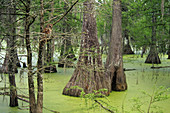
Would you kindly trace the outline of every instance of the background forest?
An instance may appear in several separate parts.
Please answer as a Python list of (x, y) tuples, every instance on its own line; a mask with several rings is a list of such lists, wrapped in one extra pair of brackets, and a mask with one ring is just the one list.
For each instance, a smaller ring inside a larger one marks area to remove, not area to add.
[[(50, 112), (73, 113), (99, 112), (103, 113), (112, 112), (135, 112), (146, 113), (153, 112), (170, 112), (169, 106), (170, 104), (169, 100), (170, 76), (169, 77), (170, 69), (170, 24), (170, 0), (0, 0), (0, 91), (0, 105), (3, 113), (13, 112), (20, 113), (30, 112), (31, 113), (46, 113)], [(159, 101), (161, 104), (154, 104)]]

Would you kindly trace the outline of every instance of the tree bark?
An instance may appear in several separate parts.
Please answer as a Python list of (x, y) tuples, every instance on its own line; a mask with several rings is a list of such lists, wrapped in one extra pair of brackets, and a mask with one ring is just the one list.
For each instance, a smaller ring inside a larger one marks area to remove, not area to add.
[(133, 53), (132, 49), (130, 45), (130, 41), (128, 33), (128, 30), (126, 28), (124, 31), (124, 37), (127, 41), (127, 44), (124, 45), (123, 50), (123, 54), (134, 54), (134, 51)]
[(146, 45), (143, 45), (142, 48), (141, 58), (143, 58), (143, 54), (145, 54), (146, 50)]
[[(9, 21), (12, 26), (12, 28), (10, 25), (9, 30), (10, 34), (9, 39), (9, 45), (8, 52), (9, 56), (8, 61), (8, 73), (9, 77), (10, 89), (10, 107), (14, 107), (18, 106), (17, 91), (15, 80), (15, 74), (16, 64), (16, 60), (17, 58), (15, 56), (16, 46), (15, 48), (16, 44), (16, 35), (15, 37), (16, 31), (15, 25), (16, 19), (16, 15), (9, 15)], [(16, 13), (15, 2), (16, 1), (9, 1), (9, 13)]]
[[(8, 74), (8, 69), (9, 59), (9, 55), (7, 51), (5, 57), (3, 64), (2, 65), (2, 71), (4, 74)], [(18, 70), (16, 66), (15, 67), (15, 73), (18, 73)], [(9, 41), (7, 41), (7, 48), (9, 48)]]
[[(170, 43), (168, 47), (168, 53), (167, 51), (168, 57), (167, 59), (170, 59)], [(170, 42), (170, 41), (169, 40), (169, 42)]]
[(156, 46), (156, 28), (155, 24), (156, 22), (156, 18), (154, 12), (152, 14), (152, 25), (153, 23), (152, 28), (152, 34), (151, 41), (150, 50), (148, 55), (145, 61), (145, 63), (158, 64), (162, 63), (161, 62), (159, 57), (158, 54)]
[[(124, 27), (123, 34), (124, 34), (123, 37), (123, 54), (134, 54), (134, 51), (133, 53), (132, 49), (130, 45), (130, 41), (129, 34), (128, 32), (129, 32), (127, 28), (125, 27), (128, 26), (128, 22), (129, 24), (128, 20), (128, 16), (125, 16), (124, 19), (125, 29)], [(126, 4), (124, 3), (121, 4), (122, 7), (121, 8), (122, 12), (126, 12), (127, 13), (128, 12), (128, 8)], [(127, 43), (125, 43), (126, 40)]]
[[(45, 36), (44, 38), (42, 34), (39, 40), (39, 47), (38, 51), (39, 49), (38, 55), (37, 70), (37, 85), (38, 89), (37, 96), (37, 100), (36, 113), (42, 113), (43, 111), (43, 74), (42, 76), (43, 70), (42, 71), (43, 65), (43, 52), (45, 51), (43, 51), (45, 43), (47, 40), (45, 38), (48, 38)], [(43, 35), (44, 24), (44, 17), (43, 19), (44, 15), (44, 1), (42, 0), (40, 0), (41, 9), (40, 16), (40, 31)]]
[(35, 96), (34, 87), (34, 83), (32, 69), (32, 53), (30, 39), (30, 24), (31, 26), (29, 18), (30, 14), (29, 16), (30, 10), (30, 6), (31, 2), (30, 0), (26, 0), (26, 11), (25, 30), (26, 34), (25, 38), (26, 44), (27, 54), (27, 58), (28, 74), (28, 78), (29, 94), (29, 106), (30, 104), (29, 108), (29, 112), (32, 113), (36, 113), (36, 105)]
[(121, 0), (113, 0), (113, 13), (112, 28), (112, 32), (110, 40), (109, 53), (108, 58), (107, 56), (106, 67), (106, 77), (109, 78), (110, 78), (109, 91), (115, 90), (118, 91), (122, 91), (127, 89), (127, 86), (125, 74), (123, 68), (122, 48), (122, 28), (121, 23), (122, 25), (121, 16)]
[[(83, 23), (81, 44), (80, 51), (79, 59), (78, 60), (77, 65), (72, 76), (70, 80), (65, 87), (63, 91), (64, 96), (65, 95), (76, 96), (80, 96), (82, 89), (86, 94), (90, 93), (93, 93), (95, 89), (97, 92), (97, 90), (106, 88), (107, 90), (107, 82), (105, 79), (104, 73), (102, 65), (102, 61), (100, 52), (99, 48), (99, 44), (97, 36), (97, 32), (96, 23), (94, 12), (94, 0), (86, 0), (83, 4), (84, 8), (83, 17)], [(102, 93), (106, 95), (110, 94), (107, 92), (109, 91), (103, 91)], [(72, 88), (76, 86), (80, 87), (78, 88)]]

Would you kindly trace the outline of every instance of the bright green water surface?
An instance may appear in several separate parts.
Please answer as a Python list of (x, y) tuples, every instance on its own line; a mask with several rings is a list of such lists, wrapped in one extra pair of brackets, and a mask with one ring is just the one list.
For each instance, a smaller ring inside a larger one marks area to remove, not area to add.
[[(111, 105), (117, 108), (119, 113), (126, 111), (130, 113), (139, 113), (136, 111), (132, 111), (132, 107), (134, 103), (135, 104), (132, 100), (132, 98), (137, 97), (141, 97), (140, 99), (144, 101), (149, 101), (149, 98), (144, 96), (141, 92), (143, 90), (149, 93), (153, 93), (152, 92), (155, 87), (164, 86), (168, 88), (170, 88), (170, 68), (153, 69), (149, 68), (153, 65), (143, 63), (145, 60), (145, 58), (141, 59), (139, 56), (135, 55), (126, 55), (128, 56), (124, 56), (124, 68), (129, 69), (135, 69), (137, 70), (129, 71), (125, 71), (128, 85), (128, 89), (127, 91), (119, 92), (112, 92), (108, 98), (109, 101), (105, 100)], [(63, 70), (65, 69), (58, 68), (58, 73), (48, 74), (44, 74), (44, 107), (47, 108), (47, 109), (44, 109), (44, 113), (53, 113), (48, 110), (49, 109), (54, 111), (58, 111), (62, 113), (108, 113), (108, 112), (99, 107), (97, 109), (93, 109), (89, 110), (87, 106), (86, 107), (85, 102), (83, 99), (76, 97), (71, 97), (63, 95), (62, 96), (62, 91), (72, 75), (74, 69), (69, 69)], [(0, 113), (28, 113), (28, 110), (22, 110), (28, 108), (28, 104), (24, 102), (19, 101), (19, 110), (17, 107), (13, 108), (8, 107), (9, 103), (9, 97), (7, 96), (2, 96), (1, 94), (0, 99)], [(27, 82), (27, 75), (26, 73), (20, 77), (19, 73), (16, 76), (17, 81), (18, 93), (21, 94), (28, 95)], [(164, 101), (162, 101), (155, 104), (153, 104), (161, 107), (157, 110), (161, 110), (165, 113), (170, 113), (170, 99)], [(156, 65), (153, 66), (166, 66), (170, 65), (170, 60), (166, 60), (167, 56), (163, 57), (161, 57), (162, 64)], [(4, 75), (3, 79), (0, 83), (0, 87), (4, 87), (5, 82), (5, 78), (6, 78), (6, 82), (8, 87), (8, 77)], [(142, 104), (144, 104), (144, 105), (143, 109), (146, 111), (148, 104), (147, 102)], [(92, 102), (88, 102), (89, 107)], [(170, 91), (166, 92), (170, 94)], [(123, 110), (122, 108), (123, 105)]]

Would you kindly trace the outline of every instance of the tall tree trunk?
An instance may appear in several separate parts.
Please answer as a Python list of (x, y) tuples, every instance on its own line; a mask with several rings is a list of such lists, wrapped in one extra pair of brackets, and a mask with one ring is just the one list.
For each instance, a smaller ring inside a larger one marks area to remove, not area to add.
[(156, 64), (160, 64), (161, 62), (159, 57), (158, 54), (156, 46), (156, 28), (155, 24), (156, 22), (156, 18), (154, 12), (152, 14), (152, 24), (153, 22), (152, 29), (152, 33), (151, 42), (149, 54), (146, 59), (145, 62), (146, 63)]
[[(105, 79), (104, 72), (103, 72), (101, 56), (99, 48), (99, 44), (97, 36), (97, 32), (96, 23), (94, 12), (94, 0), (87, 0), (82, 4), (84, 5), (83, 20), (82, 38), (81, 43), (80, 53), (77, 65), (72, 76), (70, 80), (65, 87), (63, 91), (64, 96), (65, 95), (76, 96), (80, 96), (82, 90), (84, 90), (84, 91), (86, 94), (94, 92), (94, 90), (98, 90), (100, 89), (107, 88), (107, 85)], [(101, 93), (106, 95), (110, 94), (106, 91)], [(71, 88), (75, 86), (77, 86), (81, 88), (83, 89), (81, 90), (78, 88)]]
[[(124, 38), (125, 38), (127, 42), (128, 43), (124, 44), (123, 50), (123, 54), (134, 54), (134, 51), (133, 53), (132, 49), (130, 45), (130, 41), (128, 33), (128, 30), (126, 28), (124, 31)], [(125, 41), (124, 40), (124, 42), (125, 42)]]
[[(170, 58), (170, 43), (168, 47), (168, 53), (167, 51), (168, 57), (169, 60)], [(169, 40), (169, 42), (170, 42), (170, 41)]]
[(16, 59), (16, 65), (17, 67), (21, 67), (20, 61), (18, 57), (17, 50), (16, 48), (14, 52), (14, 56)]
[[(125, 16), (124, 19), (125, 29), (124, 27), (123, 34), (124, 34), (123, 37), (123, 54), (134, 54), (134, 51), (133, 53), (132, 49), (130, 45), (130, 41), (129, 34), (128, 32), (129, 32), (127, 28), (125, 27), (128, 26), (128, 16)], [(121, 8), (122, 12), (126, 12), (127, 14), (128, 10), (127, 4), (123, 3), (121, 5), (122, 7)]]
[[(10, 89), (10, 107), (13, 107), (18, 106), (17, 91), (15, 80), (15, 74), (16, 64), (16, 60), (17, 58), (15, 56), (16, 46), (15, 48), (16, 42), (16, 27), (15, 29), (16, 25), (15, 27), (16, 22), (15, 24), (16, 20), (16, 15), (10, 15), (9, 14), (9, 19), (10, 25), (11, 25), (13, 26), (9, 26), (9, 30), (10, 34), (8, 35), (10, 35), (8, 41), (9, 39), (9, 45), (8, 52), (9, 56), (8, 63), (8, 73), (9, 77)], [(13, 13), (15, 14), (16, 12), (15, 4), (15, 0), (13, 1), (9, 1), (9, 13)]]
[(110, 40), (109, 53), (108, 58), (107, 56), (106, 67), (107, 71), (106, 72), (106, 77), (109, 78), (110, 78), (109, 91), (115, 90), (118, 91), (122, 91), (127, 89), (127, 86), (125, 74), (123, 68), (122, 48), (122, 28), (121, 23), (122, 25), (121, 12), (121, 0), (113, 0), (113, 13), (112, 28), (112, 32)]
[[(15, 28), (14, 24), (16, 20), (16, 15), (5, 15), (2, 17), (2, 21), (4, 25), (5, 26), (3, 26), (5, 30), (6, 28), (6, 32), (4, 31), (2, 32), (5, 32), (6, 36), (4, 36), (5, 38), (6, 44), (7, 42), (6, 53), (5, 58), (3, 63), (2, 68), (3, 73), (8, 74), (9, 68), (8, 64), (12, 62), (9, 61), (9, 49), (11, 49), (10, 46), (12, 42), (11, 42), (13, 38), (14, 34), (15, 36), (14, 31)], [(15, 13), (16, 8), (15, 10), (14, 5), (11, 4), (15, 2), (14, 1), (8, 0), (3, 2), (2, 1), (2, 6), (6, 8), (0, 9), (4, 12), (9, 13)], [(16, 55), (17, 55), (16, 48), (14, 50), (13, 57), (16, 58), (15, 61), (16, 64), (16, 59), (18, 59)], [(18, 73), (17, 66), (13, 67), (16, 69), (14, 69), (15, 71), (13, 72)], [(16, 37), (14, 38), (15, 40), (16, 42)]]
[(37, 99), (37, 105), (36, 110), (37, 108), (37, 113), (42, 113), (43, 103), (43, 74), (42, 76), (43, 70), (42, 71), (43, 66), (42, 62), (43, 58), (43, 50), (45, 42), (46, 41), (41, 41), (40, 39), (39, 46), (38, 60), (37, 69), (38, 69), (37, 74), (37, 84), (38, 88)]
[[(44, 49), (43, 51), (45, 43), (47, 40), (44, 39), (48, 37), (45, 37), (41, 36), (39, 40), (38, 58), (37, 67), (37, 85), (38, 89), (37, 96), (37, 100), (36, 113), (42, 113), (43, 111), (43, 74), (42, 76), (43, 70), (43, 55)], [(40, 0), (41, 9), (40, 16), (40, 32), (43, 33), (44, 21), (44, 1), (42, 0)]]
[(143, 58), (143, 53), (144, 55), (146, 51), (146, 47), (148, 46), (144, 45), (143, 44), (142, 49), (141, 58)]
[(29, 18), (30, 14), (29, 16), (30, 12), (30, 6), (31, 2), (30, 0), (26, 0), (26, 12), (25, 29), (26, 35), (25, 39), (26, 43), (27, 54), (27, 58), (28, 74), (28, 78), (29, 94), (29, 109), (30, 111), (28, 112), (32, 113), (36, 113), (36, 105), (35, 96), (34, 87), (34, 83), (32, 69), (32, 53), (30, 39), (30, 24), (31, 26)]
[[(169, 41), (168, 46), (169, 44), (167, 53), (168, 55), (168, 59), (170, 59), (170, 39), (169, 38), (168, 43)], [(169, 36), (170, 34), (170, 29), (169, 31)]]
[[(2, 67), (2, 69), (4, 74), (8, 74), (8, 69), (9, 59), (9, 55), (7, 51), (5, 57)], [(14, 50), (14, 55), (12, 56), (16, 58), (15, 60), (15, 71), (13, 72), (18, 73), (18, 69), (17, 68), (18, 66), (16, 64), (18, 57), (17, 59), (16, 56), (16, 52), (15, 51), (17, 50)], [(9, 48), (9, 43), (11, 42), (7, 41), (7, 48)], [(17, 56), (18, 56), (18, 55), (17, 54)]]

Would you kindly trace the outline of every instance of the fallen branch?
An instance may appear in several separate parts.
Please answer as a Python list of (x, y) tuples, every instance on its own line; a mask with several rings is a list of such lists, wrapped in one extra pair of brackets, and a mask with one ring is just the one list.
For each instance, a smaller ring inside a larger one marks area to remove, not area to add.
[[(25, 99), (24, 98), (29, 98), (26, 96), (22, 95), (18, 95), (17, 97), (18, 99), (23, 101), (29, 103), (29, 101)], [(5, 95), (10, 96), (10, 93), (8, 92), (0, 92), (0, 95)], [(22, 98), (22, 97), (23, 97), (23, 98)]]
[(29, 97), (24, 95), (16, 95), (22, 98), (26, 98), (29, 99)]
[(49, 108), (43, 107), (45, 109), (50, 111), (54, 113), (60, 113), (60, 112), (48, 109)]
[(9, 92), (0, 92), (0, 95), (5, 95), (10, 96)]
[(95, 100), (93, 100), (101, 106), (101, 107), (107, 111), (111, 112), (109, 113), (113, 113), (115, 112), (103, 106), (99, 101)]
[(9, 87), (1, 87), (0, 90), (5, 90), (9, 89)]
[(166, 68), (170, 68), (170, 66), (160, 66), (158, 67), (152, 67), (150, 68), (155, 69)]
[(125, 68), (122, 70), (127, 71), (132, 71), (137, 69), (125, 69)]
[[(29, 100), (23, 99), (26, 98), (30, 98), (24, 95), (18, 95), (17, 98), (22, 101), (29, 103)], [(5, 95), (10, 96), (10, 93), (8, 92), (0, 92), (0, 95)], [(48, 109), (49, 108), (43, 107), (45, 109), (51, 112), (56, 113), (60, 113), (60, 112)], [(21, 109), (23, 108), (18, 108)]]
[(29, 108), (24, 108), (18, 107), (18, 109), (23, 110), (29, 110)]
[(29, 103), (29, 100), (27, 100), (18, 96), (17, 97), (18, 99), (23, 101)]

